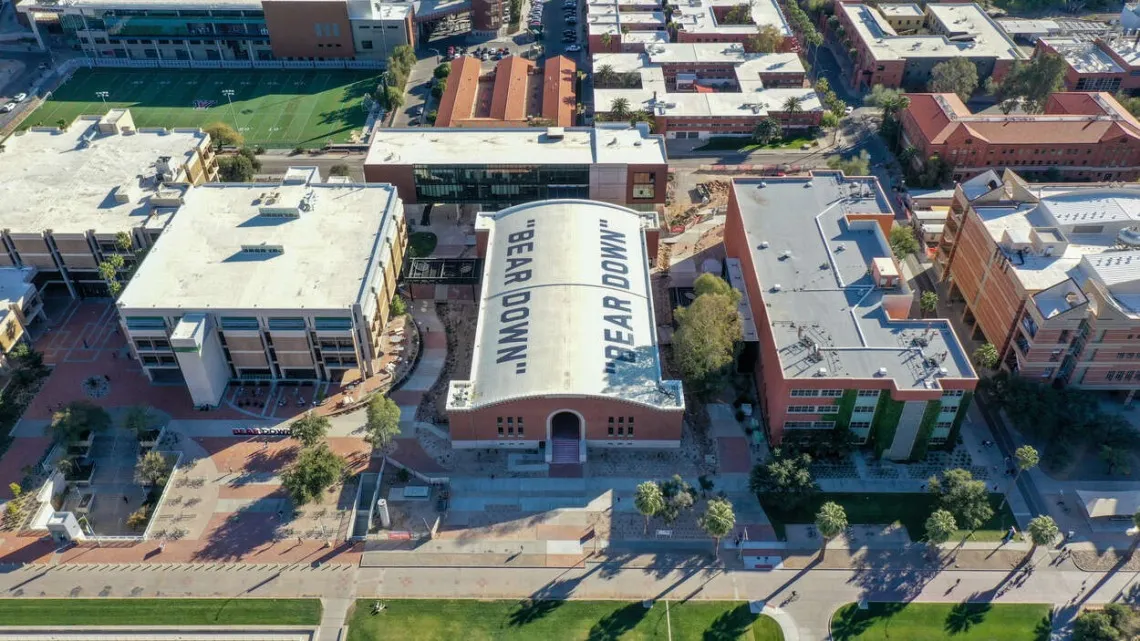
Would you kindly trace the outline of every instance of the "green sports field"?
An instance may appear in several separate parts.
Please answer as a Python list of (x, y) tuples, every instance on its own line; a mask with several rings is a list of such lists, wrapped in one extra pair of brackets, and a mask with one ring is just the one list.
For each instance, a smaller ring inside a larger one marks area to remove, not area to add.
[[(130, 107), (136, 127), (193, 127), (219, 121), (236, 126), (248, 144), (270, 147), (319, 147), (328, 142), (345, 142), (366, 123), (366, 115), (361, 105), (363, 96), (374, 91), (379, 83), (379, 74), (373, 71), (328, 70), (185, 70), (151, 69), (81, 69), (54, 93), (51, 98), (24, 122), (30, 126), (54, 126), (60, 119), (70, 122), (80, 115), (105, 113), (111, 107)], [(234, 90), (232, 110), (222, 92), (227, 89)], [(108, 91), (105, 107), (96, 92)]]

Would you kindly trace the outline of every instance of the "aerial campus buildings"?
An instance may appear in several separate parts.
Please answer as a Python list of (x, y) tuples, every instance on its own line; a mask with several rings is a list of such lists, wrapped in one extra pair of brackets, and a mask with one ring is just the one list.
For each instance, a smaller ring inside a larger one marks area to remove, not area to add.
[(730, 281), (745, 293), (759, 349), (755, 350), (756, 386), (770, 443), (847, 427), (858, 441), (872, 445), (882, 456), (897, 461), (920, 459), (930, 446), (953, 446), (977, 379), (965, 351), (947, 320), (908, 318), (914, 298), (887, 240), (894, 216), (876, 178), (849, 178), (838, 172), (821, 171), (805, 177), (736, 179), (730, 192), (725, 238)]
[(730, 43), (747, 44), (764, 26), (771, 26), (785, 38), (781, 50), (792, 51), (798, 46), (776, 0), (759, 0), (744, 4), (736, 0), (587, 0), (585, 23), (589, 53), (642, 52), (652, 45), (670, 43)]
[(1000, 174), (990, 171), (957, 185), (951, 196), (941, 192), (925, 196), (926, 204), (949, 204), (949, 214), (935, 260), (953, 299), (965, 301), (964, 321), (999, 350), (1004, 366), (1015, 373), (1041, 381), (1091, 389), (1124, 391), (1130, 401), (1140, 387), (1140, 190), (1128, 185), (1030, 185), (1010, 170)]
[[(774, 118), (786, 129), (805, 129), (819, 125), (824, 109), (819, 97), (806, 81), (805, 67), (796, 53), (758, 54), (748, 53), (743, 45), (735, 43), (708, 43), (704, 44), (651, 44), (641, 53), (609, 53), (593, 55), (593, 98), (597, 112), (606, 113), (616, 100), (624, 100), (632, 111), (642, 110), (654, 116), (655, 132), (670, 138), (704, 138), (727, 135), (751, 135), (760, 120)], [(795, 109), (788, 109), (789, 101), (794, 101)]]
[(55, 37), (97, 59), (243, 62), (336, 60), (341, 59), (384, 60), (397, 45), (414, 45), (416, 40), (413, 4), (367, 0), (223, 0), (219, 2), (141, 2), (137, 0), (23, 0), (16, 8), (24, 16), (42, 46)]
[[(912, 90), (924, 89), (934, 65), (957, 57), (968, 60), (977, 65), (979, 78), (992, 77), (995, 81), (1003, 77), (1015, 61), (1027, 58), (1003, 29), (976, 4), (930, 3), (922, 7), (916, 4), (882, 4), (877, 7), (866, 4), (839, 2), (835, 8), (843, 36), (839, 39), (848, 47), (851, 83), (856, 89), (867, 90), (875, 85)], [(922, 28), (929, 33), (917, 33)]]

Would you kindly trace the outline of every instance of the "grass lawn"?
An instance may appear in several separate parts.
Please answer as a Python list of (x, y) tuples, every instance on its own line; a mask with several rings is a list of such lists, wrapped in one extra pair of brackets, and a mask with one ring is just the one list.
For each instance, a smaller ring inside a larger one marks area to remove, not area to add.
[[(845, 510), (850, 524), (873, 524), (900, 523), (906, 527), (912, 541), (922, 541), (925, 537), (925, 521), (936, 508), (936, 498), (929, 493), (820, 493), (812, 501), (802, 508), (790, 511), (778, 509), (762, 496), (761, 503), (772, 522), (776, 533), (782, 539), (786, 538), (784, 524), (800, 524), (813, 523), (817, 512), (822, 504), (829, 501), (839, 503)], [(1008, 503), (1001, 511), (997, 510), (1003, 498), (1000, 494), (990, 494), (989, 499), (995, 515), (982, 528), (973, 532), (960, 531), (954, 541), (968, 536), (970, 541), (998, 541), (1015, 522)]]
[(666, 640), (683, 641), (784, 641), (778, 623), (768, 617), (752, 615), (746, 602), (704, 602), (670, 603), (666, 622), (666, 605), (660, 601), (647, 611), (640, 602), (600, 601), (560, 601), (386, 600), (383, 614), (371, 615), (372, 599), (358, 600), (349, 621), (349, 641), (371, 641), (414, 638), (418, 641), (484, 640), (599, 641), (615, 640), (632, 641)]
[(815, 142), (815, 138), (796, 138), (777, 141), (764, 145), (753, 143), (750, 137), (742, 136), (727, 136), (725, 137), (711, 137), (706, 144), (694, 150), (699, 151), (729, 150), (747, 153), (761, 149), (798, 149), (805, 144), (809, 145)]
[[(364, 95), (374, 91), (380, 80), (374, 71), (326, 70), (244, 70), (80, 69), (25, 121), (25, 125), (55, 126), (60, 119), (69, 123), (79, 115), (104, 113), (112, 107), (130, 107), (136, 127), (195, 127), (218, 121), (237, 127), (247, 144), (271, 147), (319, 147), (328, 142), (347, 142), (351, 132), (365, 125), (366, 117), (361, 104)], [(232, 109), (222, 92), (225, 88), (234, 90)], [(105, 106), (95, 93), (99, 91), (110, 92)]]
[(169, 599), (104, 598), (96, 599), (0, 599), (0, 621), (7, 626), (193, 625), (319, 625), (322, 611), (320, 601), (316, 599)]
[(868, 610), (859, 610), (856, 604), (848, 604), (836, 612), (831, 624), (832, 638), (836, 641), (884, 641), (891, 640), (924, 641), (946, 640), (953, 641), (1048, 641), (1051, 629), (1051, 607), (1046, 604), (1002, 604), (976, 603), (944, 604), (922, 603), (868, 603)]
[(411, 257), (428, 257), (434, 250), (438, 241), (436, 234), (429, 232), (416, 232), (409, 235), (408, 242), (408, 252)]

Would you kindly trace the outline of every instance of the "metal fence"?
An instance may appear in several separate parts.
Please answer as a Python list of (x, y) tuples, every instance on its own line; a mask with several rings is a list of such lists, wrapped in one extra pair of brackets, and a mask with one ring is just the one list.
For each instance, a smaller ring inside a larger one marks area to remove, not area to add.
[(141, 69), (158, 68), (181, 69), (317, 69), (340, 70), (380, 70), (386, 67), (386, 60), (337, 60), (315, 61), (288, 61), (188, 60), (166, 59), (144, 60), (113, 58), (86, 58), (70, 60), (80, 66), (95, 68), (137, 68)]

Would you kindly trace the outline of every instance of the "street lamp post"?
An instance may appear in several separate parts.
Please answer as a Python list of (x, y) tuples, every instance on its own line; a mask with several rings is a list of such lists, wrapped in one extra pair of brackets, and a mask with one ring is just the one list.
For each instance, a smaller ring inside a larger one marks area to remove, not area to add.
[(236, 119), (236, 115), (233, 108), (232, 102), (232, 98), (235, 94), (234, 90), (230, 89), (223, 89), (222, 93), (227, 99), (228, 105), (231, 112), (231, 116), (234, 122), (234, 127), (235, 131), (238, 130), (238, 123)]
[(94, 94), (102, 100), (103, 104), (106, 105), (107, 99), (109, 96), (109, 91), (99, 91)]

